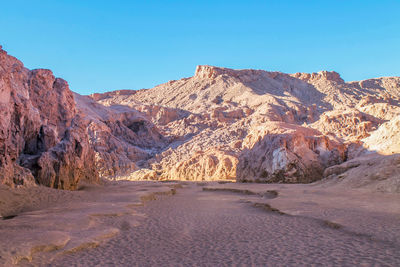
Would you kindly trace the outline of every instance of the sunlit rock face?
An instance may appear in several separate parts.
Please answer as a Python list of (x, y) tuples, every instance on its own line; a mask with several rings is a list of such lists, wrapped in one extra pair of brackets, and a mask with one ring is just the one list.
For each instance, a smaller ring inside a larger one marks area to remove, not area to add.
[[(170, 81), (150, 89), (136, 90), (122, 90), (87, 96), (72, 93), (64, 80), (57, 78), (48, 70), (27, 70), (19, 61), (0, 50), (0, 108), (2, 115), (0, 122), (0, 160), (1, 182), (12, 186), (42, 184), (57, 188), (74, 189), (81, 180), (97, 181), (98, 177), (115, 179), (188, 180), (221, 180), (226, 179), (246, 182), (307, 183), (327, 177), (339, 177), (341, 170), (353, 165), (349, 163), (373, 152), (392, 155), (400, 152), (398, 148), (398, 119), (400, 115), (400, 77), (379, 78), (356, 82), (345, 82), (337, 72), (300, 73), (289, 74), (259, 70), (237, 70), (208, 66), (198, 66), (193, 77)], [(389, 166), (388, 160), (381, 160), (383, 166)]]
[(143, 114), (132, 108), (118, 105), (107, 107), (97, 103), (91, 97), (75, 94), (75, 98), (79, 114), (84, 118), (85, 124), (89, 138), (89, 142), (95, 153), (96, 170), (97, 169), (101, 178), (117, 178), (121, 176), (127, 175), (141, 168), (146, 165), (146, 161), (166, 145), (166, 140), (154, 124), (147, 119)]
[(97, 182), (98, 177), (94, 162), (95, 155), (87, 137), (87, 130), (76, 110), (73, 94), (69, 89), (67, 82), (59, 78), (55, 78), (51, 71), (42, 69), (32, 70), (26, 69), (20, 61), (9, 55), (0, 48), (0, 183), (9, 185), (13, 187), (22, 186), (31, 186), (39, 184), (62, 189), (75, 189), (80, 181)]
[(300, 182), (305, 183), (312, 182), (321, 179), (324, 169), (330, 166), (342, 163), (345, 157), (346, 146), (331, 139), (315, 130), (300, 126), (287, 125), (284, 123), (272, 123), (265, 126), (262, 132), (257, 133), (259, 137), (257, 142), (242, 151), (239, 158), (239, 162), (237, 174), (237, 180), (242, 181), (247, 181), (251, 177), (258, 182), (275, 182), (296, 183)]
[(362, 140), (367, 148), (372, 151), (377, 151), (381, 154), (387, 155), (396, 154), (400, 153), (400, 115), (380, 125), (381, 126), (368, 137)]
[[(138, 178), (142, 177), (141, 173), (151, 173), (151, 179), (215, 180), (224, 179), (235, 179), (239, 181), (278, 182), (294, 183), (299, 182), (312, 182), (323, 178), (323, 170), (362, 155), (374, 149), (369, 142), (376, 131), (386, 131), (381, 128), (400, 114), (400, 78), (396, 77), (371, 79), (359, 82), (345, 82), (338, 73), (325, 71), (310, 74), (306, 73), (288, 74), (258, 70), (237, 70), (208, 66), (198, 66), (193, 77), (168, 82), (150, 89), (131, 92), (126, 90), (93, 95), (92, 99), (109, 108), (117, 106), (135, 109), (145, 118), (155, 124), (158, 130), (165, 138), (166, 143), (153, 142), (162, 148), (155, 149), (143, 165), (144, 171), (138, 172)], [(394, 140), (394, 135), (387, 134), (389, 140)], [(133, 180), (135, 175), (130, 176)]]

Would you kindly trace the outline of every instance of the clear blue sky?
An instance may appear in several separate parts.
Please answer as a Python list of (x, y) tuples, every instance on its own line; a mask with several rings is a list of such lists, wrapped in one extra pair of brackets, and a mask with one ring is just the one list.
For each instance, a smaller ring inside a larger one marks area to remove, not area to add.
[(400, 0), (379, 0), (291, 1), (233, 1), (188, 1), (125, 1), (111, 0), (107, 1), (41, 0), (14, 0), (0, 2), (0, 43), (4, 49), (24, 62), (27, 68), (49, 68), (58, 76), (67, 80), (72, 90), (82, 94), (120, 89), (134, 89), (149, 88), (169, 80), (192, 76), (196, 65), (204, 64), (235, 68), (252, 68), (286, 72), (315, 72), (321, 70), (336, 70), (347, 81), (383, 76), (400, 76)]

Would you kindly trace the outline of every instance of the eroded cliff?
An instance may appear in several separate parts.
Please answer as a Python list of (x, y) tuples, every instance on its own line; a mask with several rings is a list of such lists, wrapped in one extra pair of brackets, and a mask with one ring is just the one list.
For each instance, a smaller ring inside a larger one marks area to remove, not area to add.
[(9, 55), (0, 48), (0, 183), (9, 185), (13, 187), (20, 186), (32, 186), (38, 184), (61, 189), (75, 189), (80, 181), (93, 182), (99, 181), (95, 165), (95, 155), (87, 136), (87, 130), (76, 110), (73, 94), (70, 90), (66, 81), (59, 78), (55, 78), (51, 71), (42, 69), (32, 70), (26, 69), (20, 61)]

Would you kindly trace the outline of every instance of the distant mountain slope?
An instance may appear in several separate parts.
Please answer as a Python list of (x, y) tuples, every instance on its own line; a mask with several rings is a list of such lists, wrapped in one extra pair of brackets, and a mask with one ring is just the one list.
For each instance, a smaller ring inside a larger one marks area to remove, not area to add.
[(151, 173), (153, 179), (178, 179), (199, 180), (236, 179), (242, 181), (281, 182), (309, 182), (321, 179), (325, 169), (366, 153), (369, 145), (363, 146), (363, 140), (385, 123), (400, 115), (400, 77), (377, 78), (358, 82), (346, 82), (335, 72), (304, 73), (288, 74), (258, 70), (237, 70), (208, 66), (198, 66), (193, 77), (168, 82), (147, 90), (132, 92), (127, 91), (101, 94), (92, 97), (105, 106), (126, 106), (138, 110), (147, 118), (157, 125), (160, 131), (171, 143), (148, 161), (148, 170), (131, 174), (132, 178)]

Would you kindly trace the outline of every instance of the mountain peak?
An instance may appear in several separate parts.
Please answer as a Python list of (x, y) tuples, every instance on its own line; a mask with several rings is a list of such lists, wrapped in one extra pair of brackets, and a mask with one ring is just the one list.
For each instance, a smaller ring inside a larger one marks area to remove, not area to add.
[(298, 78), (305, 81), (313, 81), (323, 79), (330, 81), (333, 81), (339, 83), (344, 83), (344, 81), (341, 77), (340, 74), (334, 71), (320, 71), (316, 73), (295, 73), (293, 76), (296, 78)]
[(242, 76), (255, 75), (261, 75), (269, 72), (263, 70), (247, 69), (234, 69), (219, 67), (207, 65), (198, 65), (196, 68), (195, 77), (212, 79), (217, 77), (218, 76), (223, 75), (227, 75), (229, 76), (238, 78)]
[(234, 70), (224, 68), (207, 65), (198, 65), (196, 68), (195, 75), (196, 77), (203, 78), (214, 78), (218, 76), (219, 75), (221, 75)]

